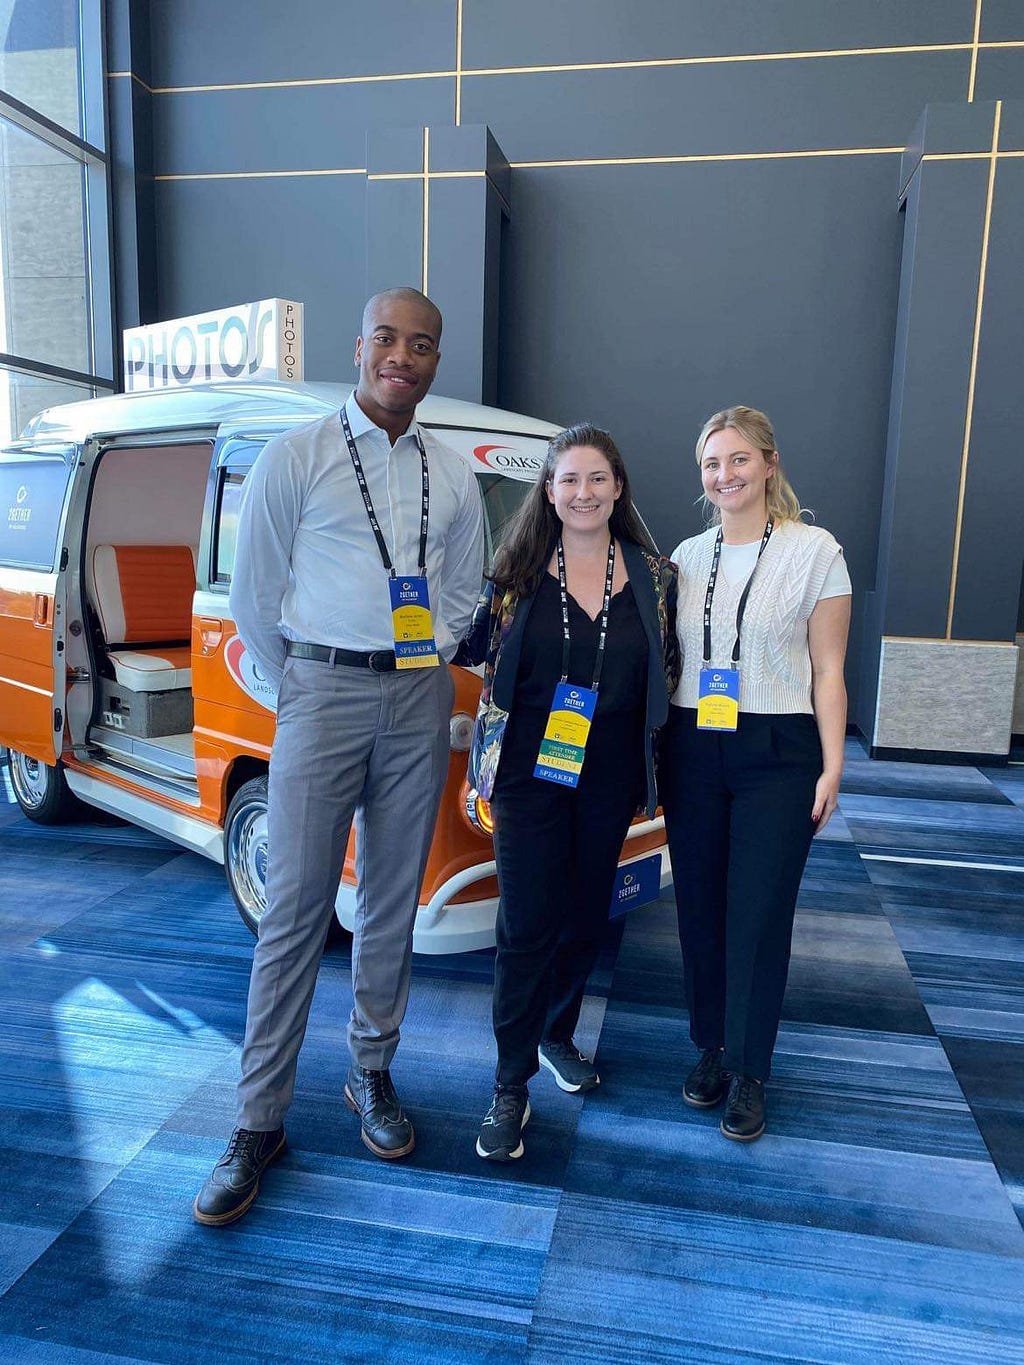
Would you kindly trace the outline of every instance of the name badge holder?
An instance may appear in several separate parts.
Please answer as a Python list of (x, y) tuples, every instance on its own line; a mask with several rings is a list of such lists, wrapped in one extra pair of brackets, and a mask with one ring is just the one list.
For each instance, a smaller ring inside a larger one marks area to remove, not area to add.
[(615, 558), (614, 537), (610, 540), (599, 638), (592, 685), (588, 688), (568, 683), (571, 641), (563, 544), (559, 538), (557, 549), (563, 628), (562, 676), (556, 685), (534, 771), (534, 777), (572, 788), (578, 785), (590, 730), (598, 699), (598, 690), (605, 649)]
[(720, 563), (723, 534), (720, 527), (715, 544), (712, 565), (707, 587), (704, 614), (704, 646), (698, 686), (697, 729), (734, 732), (738, 729), (740, 684), (739, 663), (742, 621), (755, 573), (773, 530), (773, 522), (768, 519), (754, 566), (741, 595), (736, 614), (736, 635), (731, 658), (731, 666), (726, 668), (711, 668), (712, 641), (711, 626), (713, 599)]
[(342, 407), (340, 416), (350, 455), (369, 521), (377, 543), (383, 565), (389, 577), (389, 590), (393, 627), (394, 650), (397, 670), (438, 666), (440, 661), (434, 636), (426, 568), (427, 537), (429, 506), (429, 473), (426, 453), (418, 433), (416, 438), (421, 460), (422, 482), (421, 516), (417, 575), (398, 576), (376, 515), (359, 455), (346, 413)]

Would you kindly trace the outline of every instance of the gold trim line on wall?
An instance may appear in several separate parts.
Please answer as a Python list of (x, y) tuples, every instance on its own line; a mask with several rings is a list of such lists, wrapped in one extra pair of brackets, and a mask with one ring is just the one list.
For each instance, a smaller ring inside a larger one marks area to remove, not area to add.
[(967, 100), (973, 103), (975, 90), (978, 58), (978, 50), (981, 22), (982, 0), (975, 0), (975, 10)]
[(326, 177), (366, 175), (366, 168), (338, 168), (333, 169), (284, 170), (245, 172), (170, 173), (154, 175), (153, 180), (158, 182), (203, 180), (295, 178), (300, 177)]
[[(803, 150), (772, 152), (734, 153), (622, 158), (603, 158), (527, 161), (509, 163), (512, 169), (672, 165), (882, 155), (903, 155), (904, 146), (887, 147)], [(228, 172), (178, 173), (159, 174), (153, 177), (157, 181), (279, 178), (311, 176), (367, 175), (368, 180), (423, 180), (424, 172), (367, 173), (366, 168), (330, 168), (324, 169)], [(487, 178), (485, 171), (429, 171), (426, 179)], [(1024, 152), (1001, 152), (1000, 157), (1024, 156)], [(968, 159), (978, 156), (988, 157), (990, 153), (956, 155)]]
[[(703, 56), (641, 59), (583, 63), (543, 64), (515, 67), (465, 68), (459, 63), (455, 69), (412, 72), (375, 73), (347, 76), (276, 79), (154, 87), (135, 77), (150, 94), (163, 95), (359, 84), (399, 81), (454, 79), (459, 86), (465, 78), (596, 71), (637, 70), (671, 67), (810, 60), (825, 60), (864, 56), (907, 55), (937, 53), (975, 52), (975, 42), (966, 41), (959, 43), (924, 44), (761, 53), (721, 54)], [(977, 42), (976, 51), (1024, 49), (1024, 39)], [(458, 114), (461, 123), (461, 87)], [(124, 75), (133, 73), (107, 73), (111, 75)]]
[(422, 221), (423, 234), (422, 239), (422, 283), (421, 288), (424, 295), (428, 293), (429, 235), (429, 202), (430, 182), (429, 157), (429, 127), (423, 127), (423, 198)]
[(461, 126), (461, 99), (462, 65), (463, 25), (463, 0), (457, 0), (456, 21), (456, 64), (455, 87), (455, 126)]
[(1002, 101), (997, 101), (993, 121), (992, 140), (981, 249), (976, 305), (960, 471), (947, 613), (946, 638), (951, 640), (957, 588), (968, 467), (984, 297), (996, 171), (998, 163), (998, 146), (1002, 105)]

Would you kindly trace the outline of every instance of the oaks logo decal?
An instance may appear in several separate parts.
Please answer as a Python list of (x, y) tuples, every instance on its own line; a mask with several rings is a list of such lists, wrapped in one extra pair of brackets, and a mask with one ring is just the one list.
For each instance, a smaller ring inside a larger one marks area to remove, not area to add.
[(490, 470), (522, 479), (533, 479), (543, 466), (544, 460), (536, 455), (519, 451), (506, 446), (483, 444), (475, 447), (473, 451), (474, 457)]
[(240, 636), (234, 635), (228, 641), (224, 651), (224, 657), (229, 673), (240, 688), (262, 706), (271, 711), (276, 711), (277, 694), (274, 688), (261, 672), (258, 665), (246, 649)]

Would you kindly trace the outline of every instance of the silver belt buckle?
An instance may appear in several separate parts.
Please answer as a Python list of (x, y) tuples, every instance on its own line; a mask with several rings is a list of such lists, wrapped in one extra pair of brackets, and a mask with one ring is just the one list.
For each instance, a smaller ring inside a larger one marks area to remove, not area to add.
[(378, 650), (373, 651), (369, 654), (368, 663), (372, 672), (381, 673), (392, 671), (392, 663), (390, 651)]

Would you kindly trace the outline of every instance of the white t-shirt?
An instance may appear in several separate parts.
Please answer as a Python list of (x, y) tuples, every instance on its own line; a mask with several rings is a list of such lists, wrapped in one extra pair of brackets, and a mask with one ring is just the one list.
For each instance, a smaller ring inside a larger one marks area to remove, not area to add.
[[(760, 540), (744, 544), (732, 545), (723, 543), (721, 550), (720, 572), (726, 581), (735, 588), (744, 586), (756, 564), (761, 541)], [(822, 588), (817, 600), (852, 594), (852, 585), (844, 557), (840, 556), (832, 561)]]

